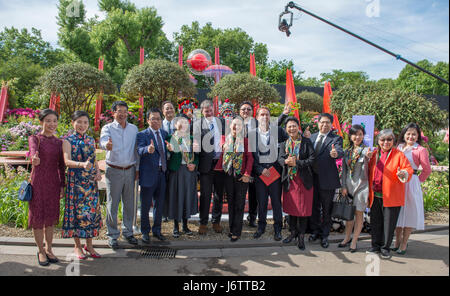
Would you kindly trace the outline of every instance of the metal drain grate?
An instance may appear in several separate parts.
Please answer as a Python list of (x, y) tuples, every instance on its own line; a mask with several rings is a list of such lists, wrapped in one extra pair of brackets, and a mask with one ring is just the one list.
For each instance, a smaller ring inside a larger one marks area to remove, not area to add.
[(150, 247), (141, 250), (141, 257), (147, 258), (150, 259), (162, 259), (167, 258), (171, 259), (175, 258), (177, 250), (167, 247)]

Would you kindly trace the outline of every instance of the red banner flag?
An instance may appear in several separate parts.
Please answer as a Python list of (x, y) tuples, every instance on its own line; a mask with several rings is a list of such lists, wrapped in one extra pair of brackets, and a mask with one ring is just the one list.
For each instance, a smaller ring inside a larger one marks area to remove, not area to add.
[(334, 129), (336, 129), (338, 133), (342, 138), (343, 136), (343, 135), (339, 121), (338, 117), (336, 113), (333, 113), (333, 125)]
[[(139, 128), (143, 128), (144, 126), (144, 119), (143, 115), (144, 103), (144, 99), (142, 96), (139, 98), (139, 102), (141, 106), (141, 107), (139, 110), (139, 115), (138, 119), (139, 123)], [(141, 66), (144, 62), (144, 48), (142, 47), (140, 47), (140, 64)]]
[(183, 67), (183, 46), (180, 45), (178, 51), (178, 63), (180, 67)]
[(331, 110), (330, 99), (332, 95), (332, 92), (330, 83), (327, 81), (326, 80), (324, 87), (323, 105), (323, 109), (322, 112), (331, 114)]
[(0, 102), (0, 124), (2, 123), (4, 119), (4, 115), (6, 111), (8, 104), (8, 90), (6, 85), (3, 85), (1, 89)]
[[(287, 69), (286, 76), (286, 88), (285, 99), (285, 103), (289, 103), (296, 104), (297, 100), (295, 91), (295, 87), (293, 79), (292, 72), (290, 69)], [(294, 115), (299, 121), (301, 123), (298, 109), (294, 111)], [(301, 132), (302, 131), (301, 126), (300, 124), (299, 128)]]
[[(103, 91), (100, 91), (100, 92), (96, 101), (95, 111), (94, 124), (94, 130), (97, 131), (100, 129), (100, 116), (102, 111)], [(99, 58), (99, 64), (98, 69), (101, 71), (105, 70), (104, 69), (104, 59)]]
[[(216, 96), (213, 101), (213, 107), (215, 116), (218, 116), (219, 114), (219, 100), (218, 96)], [(218, 65), (220, 64), (220, 55), (219, 48), (217, 47), (215, 47), (215, 64)], [(216, 85), (219, 82), (220, 78), (216, 75), (215, 80)]]
[[(256, 77), (256, 69), (255, 58), (254, 54), (250, 54), (250, 74)], [(252, 100), (253, 106), (253, 113), (254, 111), (253, 117), (256, 117), (257, 110), (259, 109), (259, 105), (257, 100), (255, 99)]]

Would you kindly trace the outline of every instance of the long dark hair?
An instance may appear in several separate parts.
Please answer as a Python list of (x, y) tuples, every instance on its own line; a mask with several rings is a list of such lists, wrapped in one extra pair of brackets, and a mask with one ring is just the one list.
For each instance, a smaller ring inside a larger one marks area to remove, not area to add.
[(412, 128), (417, 130), (418, 136), (418, 137), (416, 142), (420, 145), (422, 145), (422, 141), (421, 130), (418, 124), (414, 123), (409, 123), (409, 124), (405, 126), (402, 130), (400, 134), (397, 142), (398, 144), (405, 143), (405, 141), (404, 137), (408, 129)]
[(354, 146), (353, 140), (352, 142), (351, 137), (353, 135), (356, 135), (358, 131), (362, 131), (363, 135), (367, 134), (363, 126), (358, 124), (353, 124), (355, 125), (352, 125), (348, 133), (349, 135), (350, 148)]

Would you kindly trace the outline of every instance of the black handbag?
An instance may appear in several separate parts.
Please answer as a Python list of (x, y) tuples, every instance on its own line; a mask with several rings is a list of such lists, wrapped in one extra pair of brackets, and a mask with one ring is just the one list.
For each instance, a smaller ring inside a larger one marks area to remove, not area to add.
[[(22, 201), (27, 202), (31, 201), (32, 197), (32, 192), (31, 177), (33, 173), (34, 167), (33, 165), (32, 167), (32, 171), (31, 171), (29, 179), (22, 182), (20, 187), (18, 191), (18, 199)], [(39, 137), (37, 137), (38, 141), (38, 147), (37, 151), (39, 150), (40, 142)], [(27, 172), (28, 170), (29, 163), (27, 166)], [(31, 163), (31, 158), (30, 161)]]
[(341, 219), (346, 221), (350, 221), (354, 219), (355, 210), (355, 206), (353, 204), (352, 199), (351, 199), (347, 196), (342, 196), (344, 195), (340, 194), (339, 195), (333, 203), (333, 207), (331, 215), (334, 218)]

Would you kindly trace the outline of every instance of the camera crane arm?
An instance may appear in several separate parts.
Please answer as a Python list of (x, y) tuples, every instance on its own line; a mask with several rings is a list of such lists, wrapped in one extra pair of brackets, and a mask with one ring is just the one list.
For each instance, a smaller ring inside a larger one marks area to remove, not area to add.
[[(433, 73), (404, 58), (400, 55), (392, 52), (364, 38), (350, 31), (327, 20), (302, 8), (293, 2), (291, 1), (285, 6), (285, 10), (280, 14), (279, 19), (279, 30), (286, 33), (287, 37), (289, 37), (291, 33), (289, 30), (292, 25), (293, 21), (293, 12), (288, 10), (294, 8), (311, 16), (346, 33), (351, 35), (356, 38), (394, 57), (398, 60), (400, 60), (410, 65), (431, 76), (439, 80), (444, 83), (449, 84), (449, 82), (443, 78)], [(290, 14), (290, 21), (289, 23), (282, 17), (287, 14)]]

